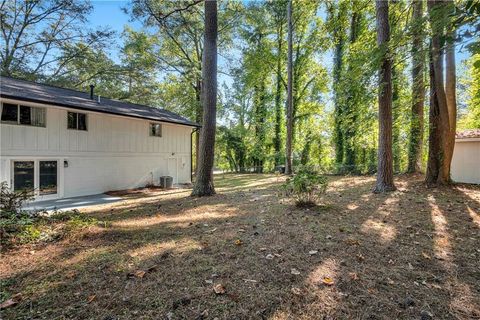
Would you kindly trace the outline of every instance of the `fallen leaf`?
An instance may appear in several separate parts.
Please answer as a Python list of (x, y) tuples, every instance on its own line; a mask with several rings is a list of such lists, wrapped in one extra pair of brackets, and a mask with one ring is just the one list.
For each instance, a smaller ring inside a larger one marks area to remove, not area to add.
[(96, 295), (90, 295), (87, 300), (87, 303), (90, 303), (94, 301), (96, 297)]
[(137, 270), (136, 272), (135, 270), (134, 276), (138, 278), (143, 278), (145, 276), (146, 272), (142, 270)]
[(0, 310), (3, 309), (5, 309), (14, 306), (19, 303), (22, 299), (22, 297), (21, 293), (18, 293), (14, 295), (9, 299), (0, 304)]
[(322, 283), (328, 286), (332, 286), (334, 284), (334, 280), (332, 278), (328, 277), (323, 277), (321, 281), (322, 281)]
[(221, 284), (216, 284), (213, 288), (214, 292), (218, 295), (220, 295), (225, 294), (226, 290), (224, 286)]

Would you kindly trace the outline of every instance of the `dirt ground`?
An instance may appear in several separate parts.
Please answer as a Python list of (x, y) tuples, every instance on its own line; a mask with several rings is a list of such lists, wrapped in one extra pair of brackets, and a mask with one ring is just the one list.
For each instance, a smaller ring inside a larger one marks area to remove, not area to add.
[(480, 188), (472, 186), (427, 189), (418, 176), (396, 176), (397, 191), (383, 196), (371, 193), (374, 177), (332, 177), (324, 205), (308, 210), (296, 209), (290, 202), (279, 197), (278, 187), (282, 179), (273, 175), (219, 175), (216, 180), (218, 194), (208, 198), (189, 198), (189, 190), (173, 190), (166, 192), (154, 190), (124, 194), (125, 201), (81, 211), (102, 222), (56, 242), (18, 247), (1, 253), (0, 278), (4, 297), (21, 292), (23, 299), (19, 304), (1, 311), (4, 319), (316, 319), (480, 319)]

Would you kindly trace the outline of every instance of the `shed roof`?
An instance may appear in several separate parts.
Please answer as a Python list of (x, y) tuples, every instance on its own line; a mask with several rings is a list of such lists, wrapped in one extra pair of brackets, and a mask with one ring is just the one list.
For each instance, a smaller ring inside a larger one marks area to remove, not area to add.
[(144, 119), (178, 124), (196, 127), (200, 126), (196, 123), (191, 121), (173, 112), (163, 109), (111, 99), (105, 98), (101, 98), (99, 103), (95, 100), (90, 99), (90, 94), (85, 92), (57, 87), (9, 77), (0, 76), (0, 97), (6, 98), (39, 103), (65, 107), (82, 110), (91, 111)]
[(480, 138), (480, 129), (468, 129), (470, 130), (465, 130), (457, 132), (456, 135), (456, 139), (465, 139)]

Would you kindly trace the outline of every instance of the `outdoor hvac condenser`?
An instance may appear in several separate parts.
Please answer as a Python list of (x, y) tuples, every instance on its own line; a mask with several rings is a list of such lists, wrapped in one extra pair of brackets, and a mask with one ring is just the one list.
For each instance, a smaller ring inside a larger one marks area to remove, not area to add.
[(161, 176), (160, 179), (160, 184), (161, 188), (165, 188), (167, 189), (172, 188), (173, 182), (173, 177), (169, 176)]

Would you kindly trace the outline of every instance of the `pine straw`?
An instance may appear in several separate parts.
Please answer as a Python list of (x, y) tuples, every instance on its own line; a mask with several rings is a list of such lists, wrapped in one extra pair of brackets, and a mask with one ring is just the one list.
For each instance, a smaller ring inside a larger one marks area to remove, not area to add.
[[(419, 319), (430, 314), (436, 319), (480, 319), (480, 246), (479, 240), (480, 188), (469, 186), (434, 189), (426, 189), (417, 176), (401, 176), (396, 178), (398, 191), (385, 195), (372, 195), (373, 177), (332, 178), (323, 206), (307, 209), (295, 208), (291, 202), (279, 199), (277, 189), (283, 178), (266, 175), (227, 175), (217, 177), (217, 195), (209, 198), (190, 198), (188, 190), (147, 190), (124, 195), (126, 201), (87, 210), (85, 214), (109, 223), (82, 231), (71, 239), (41, 245), (20, 247), (2, 254), (0, 268), (4, 299), (16, 293), (22, 293), (23, 300), (16, 306), (2, 311), (3, 319), (27, 318), (50, 319), (63, 318), (86, 319), (386, 319)], [(216, 294), (212, 288), (220, 283), (226, 289), (225, 294)], [(324, 284), (326, 278), (332, 278), (333, 285)]]

